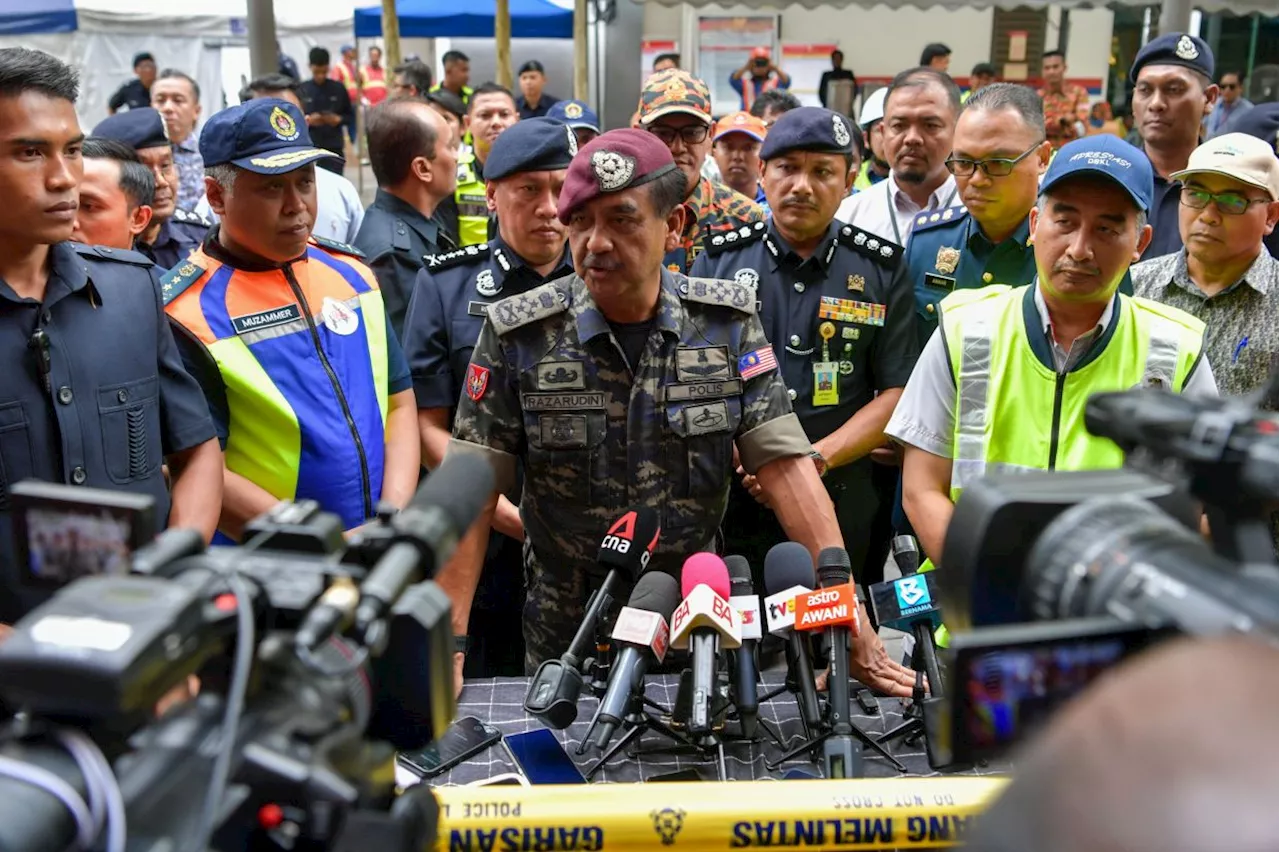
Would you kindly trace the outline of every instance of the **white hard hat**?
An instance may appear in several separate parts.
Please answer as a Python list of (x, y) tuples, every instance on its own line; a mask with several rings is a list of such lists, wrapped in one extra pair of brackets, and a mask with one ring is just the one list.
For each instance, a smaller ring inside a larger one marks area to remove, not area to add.
[(863, 103), (858, 122), (861, 128), (866, 129), (870, 124), (883, 119), (885, 102), (888, 91), (888, 86), (876, 90)]

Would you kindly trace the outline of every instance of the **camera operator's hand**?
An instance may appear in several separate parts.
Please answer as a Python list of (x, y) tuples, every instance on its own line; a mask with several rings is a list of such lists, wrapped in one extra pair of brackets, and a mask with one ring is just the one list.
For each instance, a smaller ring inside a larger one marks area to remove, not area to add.
[(459, 697), (462, 691), (464, 683), (463, 672), (465, 661), (465, 654), (461, 652), (455, 652), (454, 657), (454, 677), (455, 699)]

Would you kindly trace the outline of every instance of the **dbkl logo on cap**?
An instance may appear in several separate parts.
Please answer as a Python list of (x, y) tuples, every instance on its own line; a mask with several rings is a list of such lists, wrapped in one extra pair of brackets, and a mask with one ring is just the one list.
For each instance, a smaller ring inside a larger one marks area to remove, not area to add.
[(285, 111), (279, 107), (274, 107), (270, 116), (270, 122), (278, 137), (281, 141), (290, 142), (298, 138), (299, 132), (293, 118)]

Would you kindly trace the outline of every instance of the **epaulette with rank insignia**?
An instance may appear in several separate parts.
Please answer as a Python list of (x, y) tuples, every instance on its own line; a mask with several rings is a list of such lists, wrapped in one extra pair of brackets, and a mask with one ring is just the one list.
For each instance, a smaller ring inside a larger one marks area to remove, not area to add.
[(175, 208), (172, 218), (176, 221), (187, 224), (208, 227), (212, 227), (213, 223), (205, 217), (197, 212), (185, 210), (181, 208)]
[(423, 256), (427, 266), (427, 270), (432, 272), (450, 268), (487, 256), (490, 250), (489, 244), (471, 245), (444, 254)]
[(365, 254), (359, 249), (349, 244), (319, 236), (313, 234), (311, 239), (319, 246), (328, 250), (348, 255), (359, 258), (364, 258)]
[(558, 281), (552, 281), (520, 294), (514, 295), (492, 304), (488, 308), (488, 316), (498, 335), (503, 335), (513, 330), (564, 311), (568, 308), (568, 297), (557, 287)]
[(838, 232), (838, 239), (840, 243), (850, 247), (889, 269), (896, 269), (904, 253), (903, 247), (893, 242), (851, 225), (843, 225)]
[(960, 206), (956, 206), (940, 211), (934, 211), (921, 213), (916, 217), (912, 226), (912, 233), (915, 233), (946, 225), (954, 225), (964, 220), (969, 214), (967, 208)]
[(755, 289), (731, 280), (707, 278), (687, 278), (679, 283), (678, 288), (681, 297), (688, 301), (718, 306), (731, 307), (748, 314), (755, 314), (757, 294)]
[(709, 256), (714, 256), (738, 247), (758, 241), (764, 237), (767, 227), (766, 223), (762, 221), (751, 225), (744, 225), (734, 230), (707, 236), (704, 240), (704, 250)]
[(204, 268), (188, 260), (181, 263), (161, 276), (162, 296), (164, 304), (168, 305), (202, 276), (206, 272)]
[(155, 266), (154, 261), (137, 251), (96, 245), (88, 245), (77, 243), (71, 243), (78, 254), (85, 257), (138, 265), (149, 268)]

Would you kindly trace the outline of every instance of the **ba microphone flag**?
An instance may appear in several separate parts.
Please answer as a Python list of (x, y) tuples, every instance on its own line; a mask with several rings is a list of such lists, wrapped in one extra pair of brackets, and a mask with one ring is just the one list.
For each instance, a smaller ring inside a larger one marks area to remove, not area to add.
[(669, 635), (667, 623), (663, 617), (655, 612), (624, 606), (616, 619), (612, 637), (617, 642), (625, 642), (639, 646), (650, 647), (659, 663), (663, 661), (669, 645)]
[(742, 634), (741, 618), (736, 610), (707, 585), (699, 583), (677, 608), (671, 619), (671, 647), (679, 649), (687, 648), (693, 631), (700, 627), (710, 627), (720, 634), (720, 648), (725, 649), (734, 649), (741, 646)]
[(826, 587), (795, 596), (795, 629), (804, 631), (823, 630), (838, 624), (853, 625), (857, 618), (857, 597), (852, 583), (845, 583)]
[(776, 358), (771, 346), (765, 346), (744, 355), (739, 359), (738, 366), (740, 377), (745, 380), (777, 368)]

